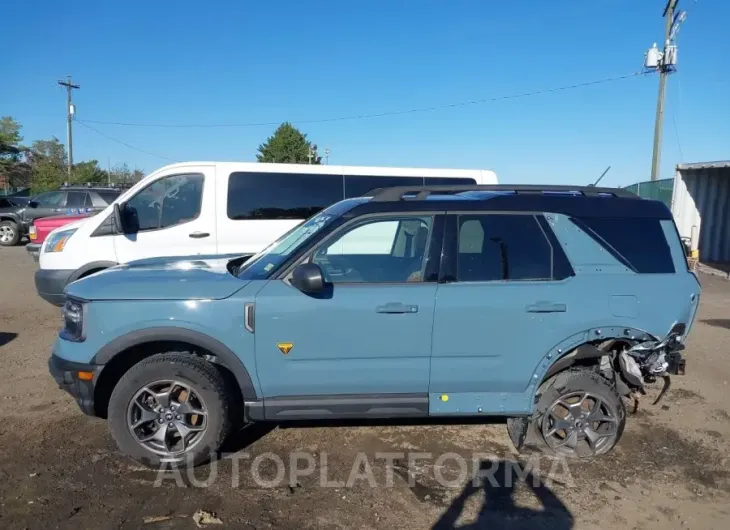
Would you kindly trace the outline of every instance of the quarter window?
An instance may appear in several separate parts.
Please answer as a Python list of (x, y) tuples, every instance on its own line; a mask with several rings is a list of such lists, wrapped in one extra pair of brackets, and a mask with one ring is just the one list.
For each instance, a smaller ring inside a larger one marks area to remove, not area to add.
[(311, 260), (322, 268), (327, 281), (333, 283), (402, 283), (423, 281), (428, 253), (428, 247), (433, 217), (404, 217), (402, 218), (378, 218), (357, 226), (317, 250)]
[(592, 218), (586, 217), (579, 220), (589, 228), (588, 233), (620, 261), (629, 264), (637, 273), (674, 273), (675, 271), (670, 249), (659, 220), (655, 218), (629, 218), (625, 217), (603, 218)]
[(200, 213), (203, 187), (203, 175), (177, 175), (163, 178), (152, 183), (138, 193), (126, 203), (124, 209), (126, 214), (134, 219), (133, 223), (138, 231), (150, 230), (169, 227), (196, 219)]
[(459, 281), (494, 281), (549, 280), (553, 278), (552, 263), (552, 248), (536, 218), (532, 215), (461, 215), (458, 219), (458, 239), (457, 276)]

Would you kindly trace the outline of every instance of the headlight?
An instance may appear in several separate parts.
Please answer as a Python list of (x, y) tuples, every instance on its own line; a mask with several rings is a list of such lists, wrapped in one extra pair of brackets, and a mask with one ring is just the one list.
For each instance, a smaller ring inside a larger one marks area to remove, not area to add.
[(62, 314), (64, 322), (64, 327), (61, 334), (63, 339), (79, 342), (85, 340), (84, 327), (84, 304), (76, 300), (71, 299), (67, 299), (62, 309)]
[(45, 245), (44, 251), (47, 253), (52, 252), (62, 252), (69, 238), (75, 233), (76, 229), (70, 229), (68, 230), (64, 230), (51, 235), (48, 239)]

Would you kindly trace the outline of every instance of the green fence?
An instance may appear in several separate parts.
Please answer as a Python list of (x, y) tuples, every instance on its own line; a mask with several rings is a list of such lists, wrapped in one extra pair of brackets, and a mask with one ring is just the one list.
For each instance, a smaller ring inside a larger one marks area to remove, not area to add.
[(674, 179), (673, 178), (660, 180), (640, 182), (623, 188), (636, 194), (642, 198), (662, 201), (669, 207), (671, 207), (671, 203)]

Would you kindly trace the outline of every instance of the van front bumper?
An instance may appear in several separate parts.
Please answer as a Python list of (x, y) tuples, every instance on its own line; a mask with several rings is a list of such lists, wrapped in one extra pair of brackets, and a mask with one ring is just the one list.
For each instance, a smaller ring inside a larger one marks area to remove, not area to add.
[[(103, 366), (75, 362), (69, 361), (53, 354), (48, 361), (49, 371), (60, 388), (70, 394), (76, 401), (79, 407), (85, 414), (95, 416), (96, 414), (94, 404), (94, 393), (96, 381)], [(80, 373), (82, 377), (92, 377), (88, 380), (80, 379)]]
[(75, 271), (71, 270), (43, 269), (38, 269), (35, 274), (35, 284), (37, 292), (41, 298), (54, 305), (59, 306), (63, 306), (65, 299), (64, 290), (70, 278)]
[(34, 261), (37, 262), (39, 261), (40, 252), (42, 245), (41, 243), (28, 243), (25, 248)]

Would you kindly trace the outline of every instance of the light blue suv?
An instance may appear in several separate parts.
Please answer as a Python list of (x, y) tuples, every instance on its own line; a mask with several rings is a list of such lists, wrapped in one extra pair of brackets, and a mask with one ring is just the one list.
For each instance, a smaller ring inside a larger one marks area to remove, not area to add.
[(122, 451), (149, 465), (199, 463), (215, 456), (226, 436), (246, 422), (332, 419), (507, 416), (510, 436), (518, 448), (527, 443), (567, 456), (594, 456), (608, 452), (619, 440), (625, 424), (624, 398), (643, 391), (644, 383), (685, 371), (682, 351), (699, 303), (700, 285), (688, 268), (680, 238), (666, 206), (617, 189), (519, 186), (439, 186), (374, 190), (368, 197), (344, 200), (320, 212), (253, 257), (154, 258), (118, 266), (68, 285), (63, 313), (65, 324), (54, 346), (49, 369), (60, 385), (75, 397), (84, 413), (108, 418), (111, 432)]

